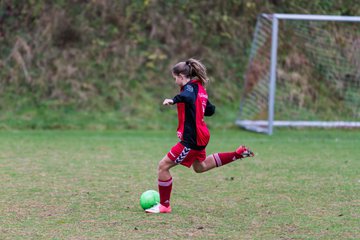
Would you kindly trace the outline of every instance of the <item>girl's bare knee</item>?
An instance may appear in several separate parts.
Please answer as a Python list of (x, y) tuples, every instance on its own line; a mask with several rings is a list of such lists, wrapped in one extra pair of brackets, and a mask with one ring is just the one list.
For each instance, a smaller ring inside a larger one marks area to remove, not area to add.
[(203, 173), (205, 168), (200, 164), (195, 164), (197, 165), (193, 165), (193, 170), (197, 173)]
[(167, 159), (163, 159), (159, 162), (158, 167), (158, 171), (159, 173), (164, 172), (170, 171), (168, 170), (175, 165), (171, 160)]
[(166, 165), (163, 160), (161, 160), (158, 165), (158, 171), (159, 173), (165, 171), (166, 169)]

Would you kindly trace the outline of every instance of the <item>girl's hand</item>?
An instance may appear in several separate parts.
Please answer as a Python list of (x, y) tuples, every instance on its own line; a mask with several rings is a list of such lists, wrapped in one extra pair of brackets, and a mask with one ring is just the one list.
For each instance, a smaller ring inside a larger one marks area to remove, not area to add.
[(172, 99), (166, 99), (163, 101), (163, 105), (173, 105), (174, 103)]

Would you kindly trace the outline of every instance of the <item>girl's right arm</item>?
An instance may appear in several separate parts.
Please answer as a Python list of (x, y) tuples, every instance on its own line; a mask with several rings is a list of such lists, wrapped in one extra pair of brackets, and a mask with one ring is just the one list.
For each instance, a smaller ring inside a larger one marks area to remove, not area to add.
[(173, 105), (174, 103), (173, 99), (166, 99), (163, 101), (163, 105)]
[(177, 95), (172, 99), (174, 104), (177, 103), (181, 102), (186, 103), (194, 103), (196, 99), (195, 91), (192, 85), (186, 85), (184, 89), (181, 93)]
[(194, 103), (196, 98), (193, 86), (189, 85), (187, 85), (183, 91), (172, 99), (166, 99), (163, 101), (163, 105), (172, 105), (180, 102), (189, 103)]

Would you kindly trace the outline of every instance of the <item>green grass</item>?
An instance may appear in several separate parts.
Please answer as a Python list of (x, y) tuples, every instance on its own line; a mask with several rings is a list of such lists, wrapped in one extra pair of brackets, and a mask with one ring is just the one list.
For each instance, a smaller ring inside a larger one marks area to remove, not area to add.
[(173, 213), (166, 215), (147, 215), (140, 209), (139, 198), (143, 191), (156, 188), (156, 164), (176, 141), (174, 132), (160, 131), (0, 131), (0, 239), (7, 239), (357, 239), (360, 228), (360, 132), (353, 130), (278, 130), (272, 137), (236, 130), (212, 131), (212, 138), (207, 150), (208, 153), (233, 150), (241, 143), (251, 146), (258, 155), (254, 158), (236, 162), (200, 175), (184, 167), (177, 167), (172, 170), (174, 181), (172, 199)]

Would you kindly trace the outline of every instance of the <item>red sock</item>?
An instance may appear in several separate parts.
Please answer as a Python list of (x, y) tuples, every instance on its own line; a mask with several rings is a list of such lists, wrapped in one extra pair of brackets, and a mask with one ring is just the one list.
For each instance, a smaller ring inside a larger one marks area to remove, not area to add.
[(217, 153), (213, 154), (214, 159), (215, 159), (216, 166), (219, 167), (227, 164), (235, 160), (240, 158), (236, 152), (225, 152), (223, 153)]
[(169, 179), (165, 181), (159, 179), (158, 181), (158, 185), (160, 197), (160, 204), (167, 207), (170, 205), (170, 199), (172, 188), (172, 178)]

